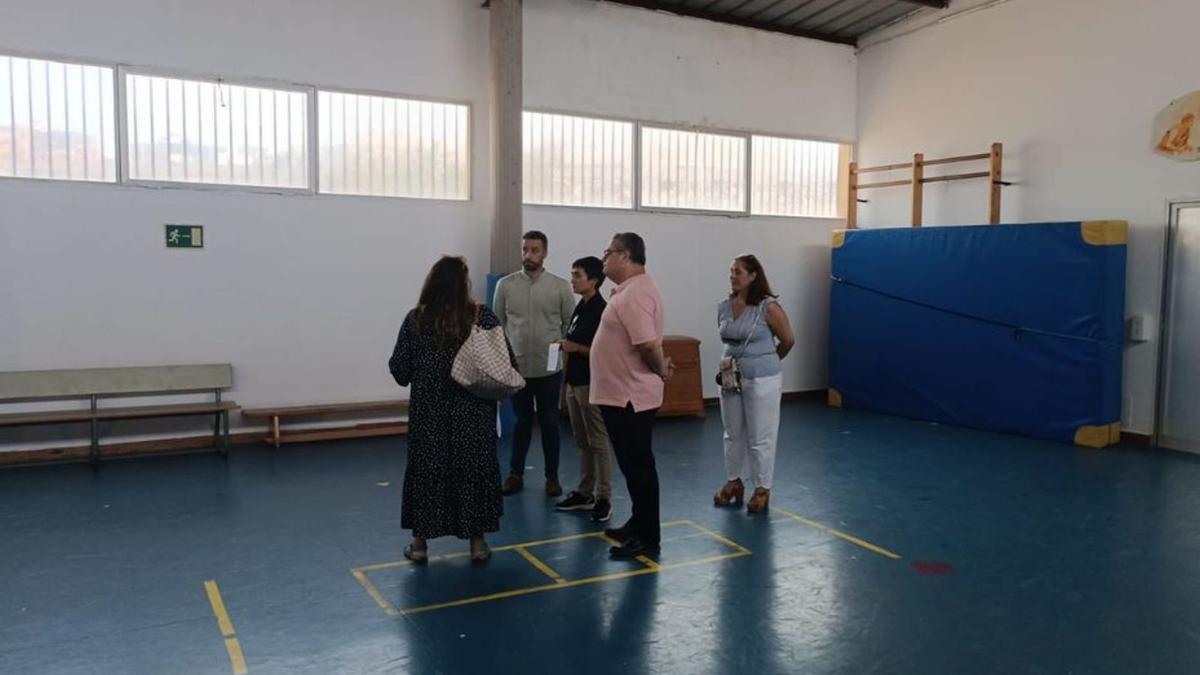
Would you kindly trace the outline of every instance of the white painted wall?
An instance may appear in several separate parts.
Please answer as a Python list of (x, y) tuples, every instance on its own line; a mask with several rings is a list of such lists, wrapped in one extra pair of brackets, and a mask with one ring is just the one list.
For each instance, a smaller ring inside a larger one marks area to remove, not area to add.
[(826, 379), (831, 231), (842, 224), (831, 220), (798, 220), (778, 218), (731, 218), (658, 213), (612, 214), (595, 211), (526, 207), (526, 227), (543, 229), (551, 240), (549, 268), (565, 275), (572, 260), (588, 255), (599, 257), (617, 231), (636, 231), (646, 239), (648, 269), (660, 286), (666, 305), (666, 332), (700, 338), (705, 395), (711, 397), (719, 394), (714, 379), (721, 349), (716, 327), (716, 306), (728, 293), (728, 270), (734, 256), (754, 252), (763, 264), (773, 288), (789, 316), (798, 341), (793, 353), (784, 361), (784, 391), (809, 391), (825, 387)]
[[(855, 138), (855, 58), (851, 48), (587, 0), (525, 0), (525, 107), (721, 128), (798, 135), (848, 142)], [(796, 351), (785, 361), (785, 391), (813, 390), (825, 387), (829, 275), (829, 234), (844, 221), (812, 219), (752, 218), (526, 207), (526, 226), (544, 229), (551, 239), (551, 268), (564, 275), (571, 261), (585, 255), (599, 255), (616, 231), (636, 231), (647, 239), (649, 267), (661, 286), (667, 306), (667, 332), (700, 338), (706, 397), (718, 394), (711, 376), (721, 353), (715, 326), (716, 304), (728, 294), (728, 268), (734, 256), (752, 252), (760, 257), (798, 336)]]
[(783, 133), (850, 143), (855, 139), (855, 55), (849, 47), (588, 0), (525, 0), (525, 107), (576, 110), (619, 117), (754, 131)]
[[(489, 203), (487, 15), (476, 0), (237, 1), (127, 0), (88, 4), (70, 0), (44, 0), (38, 3), (9, 3), (0, 10), (0, 50), (165, 68), (235, 79), (241, 76), (468, 101), (473, 111), (473, 201), (466, 203), (125, 187), (0, 179), (0, 370), (223, 361), (235, 364), (235, 399), (246, 406), (365, 399), (397, 394), (384, 366), (401, 316), (415, 301), (424, 273), (439, 253), (465, 254), (481, 293), (487, 264)], [(528, 106), (852, 141), (855, 129), (854, 57), (850, 49), (583, 0), (526, 0), (525, 51)], [(613, 231), (637, 230), (649, 240), (651, 265), (668, 299), (668, 330), (702, 338), (706, 370), (715, 367), (714, 306), (725, 291), (728, 261), (739, 252), (761, 253), (801, 339), (784, 381), (789, 390), (823, 387), (828, 286), (828, 235), (835, 221), (674, 215), (528, 207), (527, 226), (544, 228), (552, 239), (551, 269), (563, 275), (574, 257), (601, 252)], [(206, 225), (207, 247), (202, 251), (165, 251), (161, 226), (171, 221)], [(14, 450), (66, 435), (25, 429), (0, 435), (0, 449)]]
[[(929, 12), (873, 37), (859, 53), (859, 157), (865, 165), (906, 161), (917, 150), (931, 157), (984, 152), (993, 140), (1005, 143), (1005, 177), (1019, 184), (1004, 191), (1003, 222), (1114, 218), (1130, 220), (1132, 228), (1128, 268), (1127, 314), (1143, 314), (1153, 326), (1158, 319), (1163, 246), (1168, 199), (1200, 196), (1200, 163), (1176, 163), (1152, 154), (1151, 125), (1155, 114), (1177, 96), (1200, 87), (1195, 31), (1200, 22), (1200, 4), (1193, 0), (1155, 0), (1138, 4), (1117, 0), (1011, 0), (1001, 3), (957, 0), (949, 12)], [(1125, 362), (1126, 429), (1148, 434), (1153, 424), (1157, 340), (1127, 347)], [(961, 182), (928, 186), (925, 198), (926, 224), (986, 223), (986, 185)], [(872, 191), (860, 211), (864, 226), (907, 224), (909, 209), (906, 189)], [(988, 7), (944, 19), (975, 6)]]
[[(292, 196), (183, 189), (152, 190), (117, 186), (0, 180), (0, 316), (4, 316), (0, 370), (228, 361), (236, 367), (233, 399), (246, 406), (393, 397), (398, 393), (385, 367), (401, 317), (414, 302), (428, 265), (440, 253), (463, 253), (474, 263), (480, 288), (486, 271), (489, 178), (487, 159), (487, 13), (470, 0), (358, 0), (354, 3), (284, 0), (190, 2), (179, 0), (119, 0), (103, 3), (51, 0), (37, 3), (8, 3), (0, 15), (0, 49), (182, 70), (234, 79), (248, 77), (403, 93), (470, 102), (476, 144), (471, 203), (361, 198)], [(204, 251), (167, 251), (162, 243), (164, 222), (200, 223), (207, 227)], [(9, 430), (1, 439), (29, 443), (71, 435), (45, 429)], [(168, 424), (120, 423), (114, 432), (182, 429), (186, 420)]]

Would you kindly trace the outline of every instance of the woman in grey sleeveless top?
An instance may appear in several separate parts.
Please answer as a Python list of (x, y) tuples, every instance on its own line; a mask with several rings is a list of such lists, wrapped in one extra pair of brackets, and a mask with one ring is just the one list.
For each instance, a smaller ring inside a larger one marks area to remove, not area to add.
[(754, 255), (745, 255), (735, 259), (730, 271), (731, 295), (718, 305), (718, 324), (724, 351), (718, 380), (722, 383), (720, 400), (724, 434), (724, 446), (727, 481), (714, 497), (714, 505), (723, 506), (744, 502), (744, 477), (752, 480), (756, 488), (746, 506), (750, 513), (764, 512), (768, 509), (774, 470), (782, 387), (781, 361), (795, 344), (787, 316), (771, 289), (762, 266)]

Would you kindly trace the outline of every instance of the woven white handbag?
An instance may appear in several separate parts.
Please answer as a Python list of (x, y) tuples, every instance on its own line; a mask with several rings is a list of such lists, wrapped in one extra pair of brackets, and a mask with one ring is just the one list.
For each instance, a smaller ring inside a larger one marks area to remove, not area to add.
[(490, 400), (501, 400), (507, 398), (525, 386), (525, 380), (511, 364), (506, 338), (502, 327), (498, 326), (490, 329), (482, 329), (476, 322), (472, 327), (470, 335), (456, 354), (451, 371), (452, 379), (475, 396)]

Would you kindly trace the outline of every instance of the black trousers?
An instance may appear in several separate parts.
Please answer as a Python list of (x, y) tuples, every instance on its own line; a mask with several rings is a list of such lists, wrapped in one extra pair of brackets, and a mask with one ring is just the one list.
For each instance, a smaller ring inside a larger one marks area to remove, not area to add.
[(634, 537), (649, 545), (658, 545), (661, 539), (659, 482), (652, 447), (652, 432), (657, 409), (635, 412), (631, 404), (623, 408), (600, 406), (601, 411), (618, 465), (625, 478), (632, 503), (632, 516), (625, 526)]
[(543, 377), (526, 379), (526, 386), (512, 397), (516, 419), (512, 439), (510, 470), (512, 475), (524, 475), (526, 459), (531, 445), (533, 424), (536, 418), (540, 428), (542, 445), (545, 462), (544, 474), (547, 479), (558, 479), (560, 453), (559, 400), (562, 383), (562, 372)]

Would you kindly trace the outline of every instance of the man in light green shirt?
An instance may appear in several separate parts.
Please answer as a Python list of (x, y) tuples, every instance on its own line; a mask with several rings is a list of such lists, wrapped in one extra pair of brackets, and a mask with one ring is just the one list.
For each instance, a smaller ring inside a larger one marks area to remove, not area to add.
[(566, 334), (574, 309), (574, 299), (569, 281), (545, 270), (543, 265), (548, 249), (547, 236), (540, 231), (529, 231), (522, 236), (522, 269), (501, 279), (495, 291), (494, 310), (516, 355), (519, 371), (526, 381), (526, 387), (512, 396), (516, 420), (512, 441), (510, 474), (502, 484), (503, 495), (511, 495), (522, 490), (525, 462), (531, 442), (535, 407), (540, 429), (545, 463), (545, 491), (550, 496), (559, 496), (563, 492), (558, 479), (560, 440), (558, 415), (559, 399), (562, 384), (561, 357), (550, 363), (550, 347), (557, 344)]

